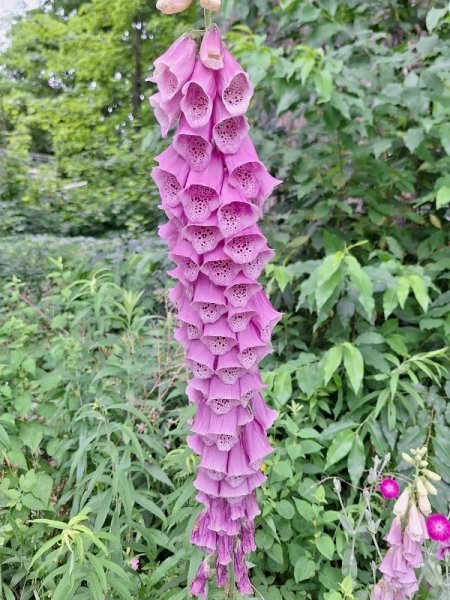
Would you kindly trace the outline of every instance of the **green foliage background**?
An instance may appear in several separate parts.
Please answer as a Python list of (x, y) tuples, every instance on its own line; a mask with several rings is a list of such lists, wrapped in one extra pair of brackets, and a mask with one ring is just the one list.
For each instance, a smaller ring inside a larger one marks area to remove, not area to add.
[[(274, 354), (264, 364), (268, 400), (281, 414), (270, 435), (278, 450), (266, 463), (268, 482), (259, 493), (262, 506), (253, 571), (256, 598), (274, 600), (368, 598), (376, 553), (374, 531), (380, 543), (389, 511), (375, 492), (373, 466), (376, 456), (385, 457), (385, 470), (402, 474), (399, 452), (428, 442), (432, 466), (443, 476), (434, 509), (447, 513), (450, 494), (450, 417), (448, 367), (450, 251), (448, 221), (450, 210), (450, 5), (446, 2), (299, 0), (237, 2), (226, 0), (221, 17), (229, 43), (258, 88), (250, 112), (253, 137), (272, 173), (285, 181), (264, 220), (265, 233), (278, 254), (265, 273), (265, 284), (276, 307), (285, 313), (274, 340)], [(171, 336), (173, 316), (167, 302), (166, 253), (156, 236), (158, 198), (148, 176), (154, 154), (163, 146), (145, 97), (149, 94), (144, 81), (153, 60), (181, 32), (200, 23), (195, 7), (175, 19), (158, 15), (149, 0), (49, 1), (13, 26), (10, 46), (1, 54), (0, 85), (0, 276), (2, 284), (0, 303), (0, 448), (4, 459), (0, 479), (0, 599), (139, 599), (184, 600), (186, 582), (201, 558), (186, 541), (197, 512), (192, 485), (196, 462), (184, 443), (192, 410), (186, 406), (182, 357)], [(140, 557), (140, 571), (132, 571), (130, 560)], [(438, 583), (421, 598), (440, 593)], [(211, 590), (211, 598), (223, 599), (223, 593)]]

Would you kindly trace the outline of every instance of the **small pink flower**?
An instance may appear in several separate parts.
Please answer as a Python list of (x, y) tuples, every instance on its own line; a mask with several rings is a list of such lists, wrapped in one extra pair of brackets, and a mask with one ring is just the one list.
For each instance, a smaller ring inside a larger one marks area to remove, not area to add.
[(400, 487), (397, 481), (393, 479), (389, 478), (384, 478), (381, 482), (379, 486), (379, 490), (384, 498), (391, 499), (397, 498), (400, 494)]
[(138, 571), (140, 566), (140, 560), (138, 557), (134, 557), (136, 558), (131, 559), (130, 564), (131, 569), (135, 571)]
[(447, 542), (450, 538), (450, 521), (442, 514), (437, 513), (428, 517), (426, 521), (427, 529), (430, 536), (433, 540), (441, 542)]

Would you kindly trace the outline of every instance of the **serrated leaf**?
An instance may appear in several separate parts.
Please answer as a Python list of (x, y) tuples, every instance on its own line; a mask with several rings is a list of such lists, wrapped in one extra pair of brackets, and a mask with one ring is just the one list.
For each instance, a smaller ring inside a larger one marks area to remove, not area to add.
[(312, 578), (315, 573), (315, 562), (305, 556), (300, 556), (297, 561), (294, 568), (294, 577), (296, 582), (298, 583)]
[(315, 540), (316, 547), (323, 556), (329, 560), (333, 559), (335, 549), (333, 540), (330, 535), (326, 534), (322, 534), (319, 538)]

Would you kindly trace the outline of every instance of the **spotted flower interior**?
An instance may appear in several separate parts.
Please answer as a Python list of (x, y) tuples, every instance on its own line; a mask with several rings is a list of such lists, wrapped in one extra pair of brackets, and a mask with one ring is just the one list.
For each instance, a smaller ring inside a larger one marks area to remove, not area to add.
[(249, 77), (226, 48), (216, 26), (206, 30), (198, 53), (197, 42), (189, 35), (182, 36), (156, 62), (152, 80), (159, 88), (151, 100), (164, 137), (172, 126), (178, 124), (172, 143), (157, 159), (152, 175), (161, 195), (161, 206), (169, 220), (160, 229), (160, 234), (169, 247), (169, 257), (177, 266), (169, 273), (179, 281), (169, 296), (177, 308), (179, 325), (174, 336), (185, 348), (186, 364), (192, 375), (187, 390), (188, 400), (197, 407), (188, 444), (200, 457), (200, 466), (195, 482), (196, 498), (204, 506), (193, 527), (190, 540), (205, 552), (207, 568), (203, 562), (190, 588), (191, 595), (206, 598), (209, 566), (215, 565), (218, 586), (225, 587), (231, 565), (239, 593), (252, 594), (246, 556), (255, 549), (254, 519), (260, 513), (254, 491), (266, 481), (261, 469), (265, 456), (273, 452), (266, 435), (276, 417), (276, 412), (267, 407), (261, 395), (264, 386), (259, 375), (259, 362), (269, 353), (272, 330), (282, 316), (272, 306), (257, 280), (273, 253), (257, 224), (264, 202), (280, 182), (269, 174), (259, 158), (249, 136), (249, 127), (245, 114), (253, 93)]

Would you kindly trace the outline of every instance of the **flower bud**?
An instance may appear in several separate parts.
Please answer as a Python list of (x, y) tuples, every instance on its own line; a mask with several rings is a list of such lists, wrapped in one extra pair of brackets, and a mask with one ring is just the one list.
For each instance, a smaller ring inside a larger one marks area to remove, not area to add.
[(427, 496), (428, 494), (428, 492), (423, 480), (421, 478), (417, 478), (416, 483), (417, 491), (420, 497), (421, 496)]
[(221, 0), (200, 0), (200, 5), (206, 10), (208, 10), (216, 12), (220, 10), (221, 6)]
[(419, 503), (418, 501), (419, 509), (423, 515), (428, 516), (431, 512), (431, 505), (427, 495), (419, 495)]
[(419, 463), (419, 467), (424, 468), (428, 466), (428, 461), (424, 460), (421, 460)]
[(423, 472), (424, 475), (429, 479), (436, 482), (441, 480), (441, 476), (434, 472), (427, 469), (424, 469)]
[(433, 495), (437, 495), (437, 490), (429, 481), (425, 480), (424, 479), (424, 484), (429, 494)]
[(408, 454), (404, 452), (401, 454), (403, 460), (407, 463), (411, 465), (415, 465), (415, 460)]
[(427, 448), (428, 447), (424, 446), (423, 447), (416, 449), (418, 455), (421, 457), (425, 456), (427, 452)]
[(191, 5), (193, 0), (157, 0), (156, 7), (161, 13), (168, 15), (179, 13), (187, 9)]
[(406, 488), (401, 494), (395, 503), (393, 509), (394, 514), (398, 516), (403, 517), (406, 513), (408, 508), (409, 500), (409, 492)]

